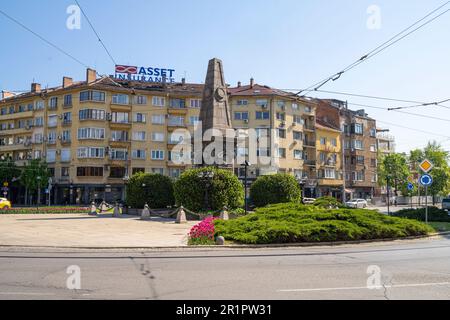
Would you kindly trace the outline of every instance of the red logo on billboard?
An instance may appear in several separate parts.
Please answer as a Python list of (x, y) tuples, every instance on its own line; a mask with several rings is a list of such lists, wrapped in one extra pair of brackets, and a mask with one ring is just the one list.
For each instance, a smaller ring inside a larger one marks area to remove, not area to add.
[(116, 73), (136, 74), (137, 74), (138, 70), (138, 67), (134, 66), (116, 65), (115, 70)]

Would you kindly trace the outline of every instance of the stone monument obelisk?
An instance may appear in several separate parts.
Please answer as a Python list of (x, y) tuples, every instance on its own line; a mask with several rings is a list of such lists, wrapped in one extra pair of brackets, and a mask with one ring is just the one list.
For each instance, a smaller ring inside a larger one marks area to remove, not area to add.
[[(202, 135), (204, 138), (206, 133), (212, 129), (216, 129), (212, 137), (203, 140), (203, 150), (207, 145), (217, 139), (223, 139), (223, 150), (212, 155), (214, 156), (216, 165), (227, 167), (232, 164), (232, 158), (225, 151), (231, 147), (234, 151), (234, 138), (227, 138), (226, 134), (231, 132), (232, 128), (227, 88), (225, 81), (222, 61), (216, 58), (209, 61), (205, 83), (202, 102), (199, 119), (202, 124)], [(205, 160), (203, 157), (203, 165), (206, 165)]]

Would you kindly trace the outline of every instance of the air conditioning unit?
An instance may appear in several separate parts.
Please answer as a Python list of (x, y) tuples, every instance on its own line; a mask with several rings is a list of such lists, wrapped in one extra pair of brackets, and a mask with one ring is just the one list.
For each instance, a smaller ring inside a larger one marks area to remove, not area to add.
[(297, 126), (297, 123), (295, 122), (294, 121), (292, 125), (293, 127)]
[(266, 104), (264, 104), (262, 105), (261, 106), (262, 109), (267, 109), (268, 107), (268, 105)]
[(250, 122), (248, 121), (250, 120), (246, 119), (245, 118), (244, 123), (248, 124)]
[(59, 119), (63, 119), (63, 115), (61, 115), (63, 114), (59, 115)]

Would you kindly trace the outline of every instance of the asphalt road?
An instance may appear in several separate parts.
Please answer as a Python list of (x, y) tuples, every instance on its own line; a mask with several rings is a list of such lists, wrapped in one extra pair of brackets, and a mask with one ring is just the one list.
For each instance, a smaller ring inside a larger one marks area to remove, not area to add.
[[(191, 249), (156, 251), (71, 251), (35, 249), (0, 248), (0, 299), (263, 299), (450, 299), (450, 237), (424, 240), (402, 241), (393, 243), (371, 244), (331, 247), (251, 249), (221, 249), (217, 250)], [(380, 283), (376, 283), (376, 274), (370, 278), (374, 289), (367, 288), (369, 273), (381, 271)], [(80, 283), (67, 270), (75, 270), (80, 267)], [(79, 290), (69, 289), (66, 282), (70, 276), (69, 286), (82, 285)]]

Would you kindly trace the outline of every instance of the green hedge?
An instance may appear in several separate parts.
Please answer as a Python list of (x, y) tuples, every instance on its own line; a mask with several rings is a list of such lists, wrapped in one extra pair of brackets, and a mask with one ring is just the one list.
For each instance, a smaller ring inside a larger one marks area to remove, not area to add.
[(345, 206), (335, 198), (327, 196), (328, 197), (323, 197), (316, 199), (313, 204), (314, 206), (322, 208), (342, 208)]
[(343, 209), (327, 210), (312, 206), (306, 206), (295, 203), (269, 205), (264, 208), (257, 209), (255, 213), (237, 219), (226, 221), (216, 220), (215, 225), (216, 236), (224, 236), (226, 240), (247, 244), (269, 244), (315, 242), (350, 241), (401, 238), (411, 236), (426, 235), (435, 231), (430, 227), (417, 221), (383, 215), (375, 211), (360, 209), (353, 210)]
[(214, 210), (220, 210), (225, 206), (231, 209), (240, 208), (244, 203), (244, 190), (242, 184), (232, 171), (211, 167), (193, 169), (185, 171), (175, 183), (174, 188), (175, 197), (177, 205), (182, 205), (190, 210), (197, 212), (205, 211), (205, 193), (206, 185), (205, 181), (200, 178), (198, 174), (205, 172), (214, 172), (214, 176), (210, 182), (210, 186), (208, 189), (209, 209)]
[(287, 174), (277, 174), (273, 175), (261, 176), (252, 184), (250, 191), (250, 196), (253, 203), (256, 207), (263, 207), (270, 204), (293, 202), (300, 201), (301, 199), (301, 189), (298, 182), (295, 177)]
[(150, 208), (156, 209), (163, 208), (174, 205), (175, 202), (173, 188), (173, 182), (169, 177), (159, 174), (139, 173), (131, 177), (127, 186), (127, 190), (126, 199), (127, 205), (133, 208), (143, 208), (146, 202)]
[[(425, 221), (425, 208), (418, 209), (404, 209), (399, 211), (392, 214), (393, 216), (406, 218), (413, 219), (421, 221)], [(428, 221), (433, 222), (450, 222), (450, 218), (449, 213), (436, 207), (428, 207)]]

